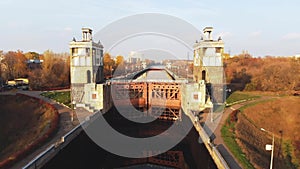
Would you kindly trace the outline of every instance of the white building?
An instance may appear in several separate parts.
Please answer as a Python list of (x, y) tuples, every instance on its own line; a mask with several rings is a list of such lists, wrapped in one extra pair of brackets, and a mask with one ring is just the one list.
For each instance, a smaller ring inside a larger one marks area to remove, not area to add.
[(211, 27), (207, 27), (203, 29), (204, 33), (204, 37), (198, 42), (195, 43), (193, 47), (194, 47), (194, 80), (197, 82), (201, 80), (203, 80), (208, 83), (222, 83), (223, 77), (222, 73), (218, 70), (223, 70), (223, 66), (222, 55), (224, 51), (224, 43), (220, 37), (219, 38), (218, 40), (213, 40), (212, 35), (213, 28)]
[(215, 102), (219, 103), (223, 103), (225, 98), (224, 95), (224, 85), (225, 81), (224, 78), (223, 57), (224, 47), (224, 43), (220, 36), (217, 40), (213, 40), (212, 35), (213, 27), (207, 27), (203, 29), (204, 35), (199, 42), (196, 42), (193, 47), (194, 47), (194, 66), (193, 75), (194, 81), (199, 82), (202, 80), (208, 85), (210, 86), (209, 91), (211, 99)]
[(71, 77), (71, 88), (72, 92), (71, 95), (72, 103), (77, 107), (83, 107), (90, 111), (94, 111), (99, 110), (103, 108), (103, 85), (101, 84), (104, 80), (103, 73), (103, 47), (100, 41), (97, 43), (93, 42), (92, 35), (92, 30), (88, 28), (82, 28), (82, 41), (76, 41), (74, 37), (70, 44), (70, 49), (71, 57), (70, 61)]

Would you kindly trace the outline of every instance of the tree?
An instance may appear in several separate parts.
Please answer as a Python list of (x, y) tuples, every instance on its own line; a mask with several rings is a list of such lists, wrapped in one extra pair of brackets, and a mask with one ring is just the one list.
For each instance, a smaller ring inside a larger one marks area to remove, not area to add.
[(2, 67), (2, 61), (4, 58), (4, 54), (2, 50), (0, 50), (0, 88), (3, 84), (3, 78), (2, 73), (2, 69), (3, 65)]
[(34, 52), (28, 52), (24, 54), (26, 55), (25, 56), (27, 60), (32, 59), (40, 59), (40, 55), (38, 53)]
[(26, 76), (27, 75), (26, 66), (26, 58), (22, 51), (18, 50), (17, 52), (10, 51), (4, 55), (3, 63), (5, 66), (5, 70), (6, 78), (9, 79), (13, 79)]
[(125, 74), (125, 64), (124, 57), (119, 55), (119, 56), (116, 57), (116, 64), (114, 70), (115, 70), (114, 74), (116, 75), (120, 75)]
[(108, 53), (104, 53), (104, 61), (103, 59), (104, 63), (104, 77), (111, 77), (113, 73), (113, 71), (112, 73), (115, 63), (116, 62), (112, 59), (110, 54)]
[(119, 54), (116, 58), (116, 65), (118, 66), (124, 64), (124, 57), (120, 55)]
[(48, 50), (43, 53), (43, 56), (44, 60), (40, 69), (35, 69), (31, 71), (30, 76), (30, 87), (34, 89), (48, 88), (59, 87), (65, 87), (70, 85), (70, 68), (69, 57), (65, 58), (66, 56), (64, 53), (60, 54), (53, 53), (52, 51)]
[(300, 90), (300, 74), (300, 70), (299, 68), (300, 64), (299, 60), (293, 58), (281, 57), (275, 57), (269, 56), (262, 58), (254, 58), (250, 56), (245, 56), (245, 54), (238, 55), (239, 56), (225, 60), (224, 61), (226, 77), (228, 83), (230, 83), (230, 87), (234, 90), (240, 89), (241, 91), (245, 86), (245, 90), (255, 90), (264, 91), (281, 92), (283, 91), (290, 92), (294, 90)]

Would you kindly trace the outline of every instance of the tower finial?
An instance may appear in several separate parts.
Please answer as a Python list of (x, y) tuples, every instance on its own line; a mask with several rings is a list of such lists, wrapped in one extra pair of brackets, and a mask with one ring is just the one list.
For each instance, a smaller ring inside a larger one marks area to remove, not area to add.
[(203, 29), (204, 33), (204, 34), (208, 33), (207, 39), (209, 40), (213, 40), (212, 37), (212, 35), (213, 27), (206, 27)]
[(88, 28), (82, 28), (82, 37), (83, 35), (82, 40), (85, 41), (92, 41), (92, 29)]

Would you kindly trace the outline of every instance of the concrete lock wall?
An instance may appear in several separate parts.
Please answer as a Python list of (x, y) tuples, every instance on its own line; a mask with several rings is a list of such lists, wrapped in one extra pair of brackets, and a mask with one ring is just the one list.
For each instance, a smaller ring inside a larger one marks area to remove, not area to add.
[(103, 84), (99, 84), (91, 83), (89, 84), (85, 84), (84, 87), (84, 94), (85, 92), (83, 103), (90, 104), (90, 106), (94, 107), (94, 109), (99, 110), (103, 109)]
[(182, 99), (181, 106), (185, 113), (191, 110), (193, 111), (197, 111), (199, 112), (204, 110), (205, 109), (206, 93), (206, 87), (204, 82), (203, 80), (198, 83), (193, 83), (183, 84), (181, 87)]
[(197, 118), (196, 115), (192, 112), (196, 112), (203, 111), (206, 107), (206, 86), (203, 80), (198, 83), (183, 84), (181, 88), (182, 96), (182, 108), (184, 112), (191, 120), (194, 124), (194, 126), (196, 129), (210, 154), (216, 164), (218, 168), (225, 169), (229, 169), (228, 165), (222, 156), (214, 145), (212, 144), (208, 135), (203, 128), (199, 123), (194, 123), (195, 119)]

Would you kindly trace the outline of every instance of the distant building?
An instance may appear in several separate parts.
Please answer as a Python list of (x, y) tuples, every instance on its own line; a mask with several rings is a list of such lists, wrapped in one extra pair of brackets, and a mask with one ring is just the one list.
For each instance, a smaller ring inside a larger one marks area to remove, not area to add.
[(31, 69), (41, 68), (41, 66), (44, 61), (45, 60), (35, 59), (31, 59), (27, 60), (27, 66), (30, 70)]
[(172, 62), (168, 62), (167, 61), (166, 66), (167, 69), (171, 69), (172, 64), (170, 63)]
[(134, 64), (138, 63), (142, 61), (143, 54), (139, 52), (138, 52), (133, 51), (129, 53), (128, 59), (128, 63)]
[(145, 69), (146, 69), (147, 65), (146, 61), (143, 61), (142, 64), (142, 68)]
[(45, 61), (38, 59), (31, 59), (27, 60), (28, 65), (29, 64), (31, 63), (40, 64), (44, 62)]

